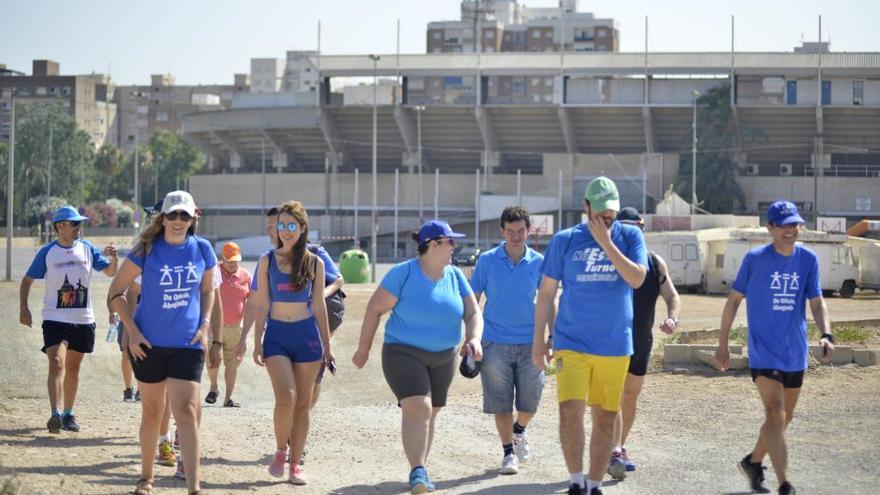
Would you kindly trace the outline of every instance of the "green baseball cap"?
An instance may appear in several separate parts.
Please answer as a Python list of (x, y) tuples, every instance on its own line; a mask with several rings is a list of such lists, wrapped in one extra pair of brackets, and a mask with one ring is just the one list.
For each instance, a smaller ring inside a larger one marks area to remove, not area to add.
[(592, 210), (598, 212), (609, 210), (620, 211), (620, 204), (619, 193), (615, 183), (611, 179), (601, 176), (592, 180), (587, 186), (584, 193), (584, 198), (589, 201)]

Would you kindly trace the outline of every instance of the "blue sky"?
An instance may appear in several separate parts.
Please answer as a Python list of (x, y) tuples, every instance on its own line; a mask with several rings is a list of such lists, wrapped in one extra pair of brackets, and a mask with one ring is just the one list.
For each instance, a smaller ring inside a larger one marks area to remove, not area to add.
[[(147, 3), (130, 0), (0, 0), (3, 32), (0, 44), (0, 63), (30, 74), (32, 58), (48, 58), (60, 62), (63, 74), (110, 73), (117, 84), (149, 83), (149, 74), (172, 72), (179, 84), (232, 83), (234, 72), (249, 72), (251, 57), (283, 57), (287, 49), (316, 49), (318, 20), (322, 20), (322, 52), (327, 54), (388, 53), (396, 52), (396, 22), (400, 19), (402, 53), (424, 53), (426, 24), (433, 20), (451, 20), (459, 18), (458, 0), (338, 0), (306, 1), (254, 0), (233, 2), (228, 0), (153, 0)], [(619, 20), (622, 51), (641, 51), (644, 46), (644, 17), (649, 16), (650, 30), (649, 38), (651, 51), (728, 51), (730, 47), (730, 15), (736, 15), (736, 49), (742, 51), (790, 51), (801, 39), (816, 40), (818, 35), (818, 15), (823, 15), (823, 39), (830, 39), (834, 51), (880, 51), (880, 36), (873, 25), (880, 17), (880, 2), (869, 0), (800, 1), (792, 0), (741, 0), (730, 2), (683, 0), (581, 1), (580, 10)], [(531, 7), (556, 6), (556, 0), (535, 0), (522, 2)]]

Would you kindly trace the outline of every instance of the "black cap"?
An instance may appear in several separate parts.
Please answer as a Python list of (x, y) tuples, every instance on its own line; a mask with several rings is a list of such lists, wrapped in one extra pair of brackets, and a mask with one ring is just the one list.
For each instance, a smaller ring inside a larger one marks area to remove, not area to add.
[(619, 211), (616, 220), (622, 222), (641, 225), (644, 225), (644, 221), (636, 208), (632, 207), (624, 207)]
[(471, 355), (467, 355), (462, 358), (459, 368), (459, 371), (462, 376), (472, 379), (478, 376), (480, 372), (481, 368), (481, 362), (477, 361)]

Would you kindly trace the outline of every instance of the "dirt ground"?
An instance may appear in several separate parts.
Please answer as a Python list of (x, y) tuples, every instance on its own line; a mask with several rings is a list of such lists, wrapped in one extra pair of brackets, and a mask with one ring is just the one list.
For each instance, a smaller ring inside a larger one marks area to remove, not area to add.
[[(382, 375), (379, 358), (380, 334), (365, 370), (357, 370), (349, 363), (357, 342), (362, 311), (374, 286), (350, 286), (346, 320), (333, 343), (340, 367), (336, 376), (326, 378), (322, 399), (313, 414), (307, 469), (312, 483), (297, 488), (268, 476), (266, 466), (274, 446), (271, 422), (273, 401), (268, 375), (249, 360), (242, 366), (235, 398), (244, 406), (237, 410), (206, 405), (202, 430), (202, 477), (205, 494), (384, 494), (405, 493), (408, 469), (399, 440), (399, 413)], [(49, 414), (45, 386), (47, 363), (40, 349), (42, 339), (38, 324), (31, 330), (17, 324), (17, 284), (1, 283), (0, 292), (0, 424), (0, 494), (98, 494), (127, 493), (138, 478), (139, 453), (136, 438), (140, 406), (122, 402), (118, 347), (104, 342), (106, 310), (96, 305), (99, 324), (97, 350), (82, 363), (80, 392), (75, 410), (83, 431), (50, 435), (44, 427)], [(606, 481), (605, 494), (747, 493), (746, 484), (734, 467), (737, 461), (751, 449), (763, 416), (757, 393), (746, 374), (719, 373), (703, 368), (665, 371), (656, 364), (647, 379), (629, 448), (641, 466), (622, 483)], [(880, 366), (865, 368), (850, 365), (809, 371), (790, 433), (790, 478), (801, 493), (876, 494), (880, 488), (880, 428), (876, 427), (880, 404)], [(529, 429), (534, 458), (515, 476), (497, 476), (502, 452), (490, 417), (482, 414), (480, 381), (455, 377), (448, 405), (439, 416), (436, 438), (428, 466), (439, 492), (454, 494), (544, 494), (565, 492), (568, 477), (559, 447), (555, 379), (549, 377), (541, 408)], [(685, 331), (717, 327), (724, 298), (685, 295), (681, 321)], [(829, 299), (833, 319), (879, 318), (880, 296), (866, 295), (849, 300)], [(156, 466), (157, 493), (185, 493), (185, 485), (172, 477), (173, 468)], [(99, 274), (93, 287), (96, 301), (102, 301), (109, 283)], [(35, 283), (30, 308), (38, 316), (43, 286)], [(768, 470), (768, 485), (775, 486), (775, 476)]]

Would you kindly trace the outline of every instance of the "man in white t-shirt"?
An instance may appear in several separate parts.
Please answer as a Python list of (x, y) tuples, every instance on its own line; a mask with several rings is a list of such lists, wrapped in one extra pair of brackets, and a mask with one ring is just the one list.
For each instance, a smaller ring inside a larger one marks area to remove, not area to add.
[[(31, 328), (33, 322), (28, 302), (31, 285), (35, 279), (45, 279), (46, 290), (43, 301), (42, 324), (44, 343), (42, 350), (49, 359), (48, 392), (52, 414), (46, 426), (51, 433), (59, 433), (61, 429), (77, 432), (80, 428), (75, 419), (73, 408), (79, 381), (79, 368), (85, 353), (93, 352), (95, 336), (95, 320), (91, 302), (90, 286), (91, 270), (101, 271), (110, 278), (117, 272), (117, 249), (110, 245), (99, 251), (88, 241), (80, 240), (80, 224), (90, 218), (82, 216), (71, 206), (64, 206), (56, 211), (53, 217), (53, 226), (58, 238), (40, 249), (20, 284), (20, 323)], [(63, 389), (63, 414), (57, 410), (58, 403), (62, 396)]]

